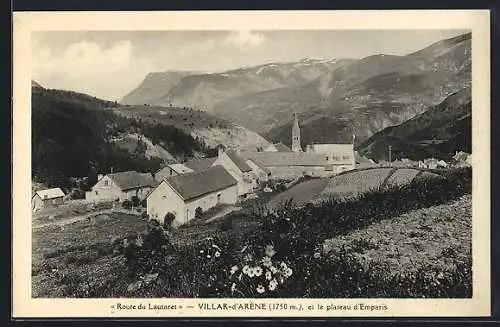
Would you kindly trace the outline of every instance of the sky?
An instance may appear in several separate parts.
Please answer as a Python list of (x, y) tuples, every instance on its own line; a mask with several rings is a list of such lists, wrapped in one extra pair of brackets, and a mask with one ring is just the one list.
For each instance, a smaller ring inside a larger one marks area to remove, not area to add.
[(33, 32), (32, 37), (32, 77), (44, 87), (71, 90), (88, 94), (104, 99), (119, 101), (124, 96), (139, 85), (148, 73), (153, 72), (172, 70), (214, 72), (275, 62), (289, 62), (309, 58), (327, 59), (352, 58), (357, 59), (376, 54), (404, 55), (421, 49), (439, 40), (459, 35), (467, 31), (449, 30), (366, 30), (325, 30), (275, 31), (110, 31)]

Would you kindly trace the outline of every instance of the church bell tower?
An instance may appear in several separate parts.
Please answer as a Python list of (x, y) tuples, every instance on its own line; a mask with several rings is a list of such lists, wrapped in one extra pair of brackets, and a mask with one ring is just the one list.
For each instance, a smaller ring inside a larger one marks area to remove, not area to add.
[(292, 151), (295, 152), (302, 152), (300, 137), (300, 128), (298, 122), (297, 113), (295, 113), (294, 121), (292, 129)]

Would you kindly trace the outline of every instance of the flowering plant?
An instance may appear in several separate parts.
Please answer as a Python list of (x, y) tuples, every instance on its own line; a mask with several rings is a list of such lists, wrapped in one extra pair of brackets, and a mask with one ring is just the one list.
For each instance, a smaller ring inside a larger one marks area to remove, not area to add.
[(276, 253), (274, 246), (270, 244), (265, 247), (263, 255), (258, 255), (251, 253), (247, 246), (243, 248), (242, 253), (249, 251), (244, 256), (242, 261), (232, 266), (230, 270), (230, 290), (232, 296), (254, 297), (265, 296), (270, 293), (271, 294), (276, 293), (279, 285), (283, 285), (286, 281), (293, 273), (293, 271), (286, 262), (277, 260), (273, 258)]

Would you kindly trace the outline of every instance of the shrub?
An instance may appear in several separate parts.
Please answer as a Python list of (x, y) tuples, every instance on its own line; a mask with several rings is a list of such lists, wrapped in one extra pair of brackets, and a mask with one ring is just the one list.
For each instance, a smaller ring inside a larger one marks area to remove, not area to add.
[(143, 199), (140, 203), (141, 206), (145, 208), (147, 208), (147, 200), (145, 199)]
[(125, 209), (130, 210), (132, 207), (133, 203), (129, 200), (125, 200), (124, 202), (123, 200), (122, 207)]
[(165, 215), (164, 219), (164, 223), (163, 225), (165, 229), (168, 229), (172, 227), (172, 224), (175, 219), (176, 218), (174, 214), (170, 212), (169, 212)]
[(149, 216), (147, 212), (145, 211), (143, 211), (141, 215), (141, 218), (147, 220), (149, 219)]
[(149, 221), (150, 225), (156, 227), (160, 226), (160, 224), (158, 220), (153, 218), (154, 219), (150, 219)]
[(203, 211), (201, 207), (197, 207), (195, 210), (195, 218), (197, 219), (201, 219), (203, 216)]
[(224, 231), (232, 230), (233, 228), (233, 221), (232, 217), (227, 217), (220, 222), (219, 226), (219, 230)]

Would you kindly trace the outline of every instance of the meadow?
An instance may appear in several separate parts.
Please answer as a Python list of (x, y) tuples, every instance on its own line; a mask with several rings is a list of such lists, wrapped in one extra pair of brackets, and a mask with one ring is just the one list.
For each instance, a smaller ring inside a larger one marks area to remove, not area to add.
[(441, 171), (442, 178), (430, 178), (424, 174), (403, 185), (391, 184), (368, 191), (348, 199), (331, 198), (319, 203), (296, 206), (286, 203), (273, 212), (266, 211), (256, 202), (223, 218), (202, 224), (194, 224), (177, 229), (166, 228), (136, 217), (119, 214), (102, 217), (91, 222), (79, 222), (60, 227), (45, 227), (33, 231), (33, 297), (312, 297), (433, 297), (466, 298), (472, 295), (470, 219), (471, 215), (471, 168)]

